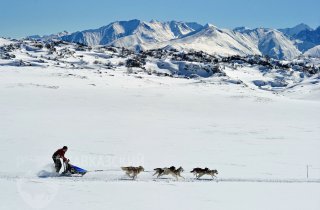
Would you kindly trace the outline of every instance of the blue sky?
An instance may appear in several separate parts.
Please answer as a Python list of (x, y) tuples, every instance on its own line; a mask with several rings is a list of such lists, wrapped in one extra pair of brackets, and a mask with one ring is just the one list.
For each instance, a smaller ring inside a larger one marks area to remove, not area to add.
[(19, 38), (27, 35), (40, 34), (40, 35), (54, 33), (66, 30), (70, 32), (93, 28), (97, 28), (117, 20), (125, 20), (134, 19), (149, 20), (154, 19), (163, 21), (170, 20), (193, 21), (198, 22), (203, 24), (210, 23), (222, 28), (233, 28), (237, 26), (246, 26), (251, 28), (258, 27), (268, 27), (275, 28), (290, 27), (303, 22), (313, 27), (320, 26), (320, 0), (228, 0), (154, 0), (66, 0), (0, 0), (0, 36)]

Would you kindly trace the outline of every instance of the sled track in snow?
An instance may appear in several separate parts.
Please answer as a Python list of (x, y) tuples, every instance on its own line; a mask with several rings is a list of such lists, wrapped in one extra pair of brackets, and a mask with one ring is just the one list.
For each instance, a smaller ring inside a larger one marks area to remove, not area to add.
[(210, 182), (208, 183), (230, 182), (241, 183), (239, 182), (258, 183), (320, 183), (320, 179), (292, 179), (276, 178), (272, 179), (262, 178), (226, 178), (204, 179), (188, 178), (176, 180), (170, 177), (166, 178), (139, 177), (135, 180), (130, 179), (124, 176), (121, 176), (117, 178), (108, 178), (107, 176), (97, 177), (40, 177), (34, 176), (36, 177), (24, 176), (16, 176), (0, 175), (0, 180), (16, 181), (20, 180), (29, 181), (44, 181), (79, 182), (102, 182), (111, 183), (124, 182), (122, 183), (128, 182), (132, 182), (136, 183), (140, 182), (167, 183), (191, 183), (198, 182), (203, 183)]
[(264, 179), (242, 178), (225, 178), (207, 179), (203, 179), (189, 178), (176, 180), (173, 178), (152, 178), (148, 179), (144, 178), (138, 178), (134, 180), (127, 178), (118, 178), (112, 179), (104, 178), (92, 178), (76, 177), (78, 178), (72, 177), (64, 177), (65, 182), (66, 181), (70, 179), (72, 179), (72, 181), (91, 181), (112, 182), (144, 182), (175, 183), (175, 182), (182, 183), (192, 183), (197, 182), (204, 183), (209, 182), (213, 183), (226, 182), (233, 182), (237, 183), (238, 182), (259, 183), (320, 183), (320, 179), (308, 179), (310, 180), (302, 179)]

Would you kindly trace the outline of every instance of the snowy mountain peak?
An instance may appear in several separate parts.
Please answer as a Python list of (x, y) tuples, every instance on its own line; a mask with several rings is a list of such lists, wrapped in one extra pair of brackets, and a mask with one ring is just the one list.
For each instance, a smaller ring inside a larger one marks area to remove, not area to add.
[(312, 28), (307, 25), (303, 23), (302, 23), (300, 24), (299, 24), (291, 28), (289, 28), (279, 29), (279, 31), (283, 32), (283, 33), (292, 37), (293, 37), (301, 32), (306, 30), (310, 31), (314, 30)]
[[(224, 29), (220, 29), (214, 25), (209, 23), (204, 26), (194, 22), (171, 21), (163, 22), (157, 20), (143, 21), (134, 18), (133, 20), (113, 22), (105, 26), (95, 29), (80, 31), (70, 34), (60, 34), (54, 37), (69, 42), (81, 43), (89, 46), (106, 45), (118, 47), (122, 47), (138, 51), (143, 50), (154, 49), (166, 47), (183, 50), (196, 50), (219, 55), (267, 55), (279, 59), (290, 59), (300, 55), (303, 52), (317, 45), (318, 41), (318, 33), (305, 24), (300, 24), (292, 28), (278, 30), (265, 28), (250, 29), (245, 27), (238, 27), (232, 30)], [(293, 40), (287, 33), (294, 34), (299, 33), (299, 41)], [(39, 40), (43, 37), (37, 37)]]
[(250, 30), (250, 28), (243, 26), (239, 27), (237, 27), (233, 29), (233, 31), (242, 33), (243, 32), (248, 31), (246, 30)]
[(215, 25), (208, 23), (203, 27), (205, 28), (209, 28), (216, 29), (217, 27)]
[(301, 30), (307, 30), (305, 29), (309, 30), (313, 30), (311, 27), (306, 24), (302, 23), (299, 24), (293, 28), (299, 29), (298, 28)]
[(200, 24), (193, 23), (177, 22), (179, 21), (161, 22), (156, 20), (152, 20), (149, 22), (142, 21), (135, 19), (134, 20), (124, 21), (120, 21), (114, 22), (106, 26), (97, 29), (87, 30), (79, 32), (76, 32), (67, 36), (62, 37), (62, 40), (72, 42), (82, 43), (88, 45), (92, 46), (97, 45), (113, 45), (119, 47), (124, 47), (136, 49), (143, 49), (142, 45), (146, 43), (154, 42), (154, 43), (166, 41), (180, 37), (197, 30), (202, 27)]
[(132, 20), (128, 21), (121, 21), (112, 23), (112, 25), (111, 25), (115, 33), (116, 34), (120, 35), (121, 34), (131, 33), (133, 31), (141, 24), (144, 24), (139, 20)]

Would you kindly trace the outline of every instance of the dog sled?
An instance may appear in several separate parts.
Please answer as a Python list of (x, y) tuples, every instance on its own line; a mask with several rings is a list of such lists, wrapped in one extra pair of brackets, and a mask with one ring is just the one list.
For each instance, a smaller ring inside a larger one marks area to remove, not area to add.
[(73, 165), (69, 163), (65, 163), (64, 166), (64, 172), (62, 172), (61, 176), (84, 176), (88, 171), (77, 166)]

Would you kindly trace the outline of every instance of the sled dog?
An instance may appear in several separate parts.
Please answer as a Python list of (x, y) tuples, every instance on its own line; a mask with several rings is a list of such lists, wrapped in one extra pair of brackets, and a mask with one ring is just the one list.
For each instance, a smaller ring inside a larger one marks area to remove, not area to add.
[(155, 173), (154, 172), (153, 176), (156, 175), (157, 175), (157, 179), (158, 178), (165, 175), (171, 175), (177, 179), (178, 181), (178, 177), (180, 177), (184, 179), (184, 177), (180, 174), (185, 170), (181, 167), (180, 166), (177, 170), (174, 166), (172, 166), (168, 168), (164, 167), (166, 168), (158, 168), (154, 169)]
[(209, 175), (213, 178), (217, 176), (214, 175), (218, 174), (218, 171), (214, 169), (215, 170), (211, 170), (207, 168), (201, 169), (203, 168), (195, 168), (191, 171), (189, 172), (193, 173), (196, 177), (198, 179), (205, 175)]
[(121, 168), (126, 174), (128, 176), (133, 179), (136, 179), (137, 175), (144, 171), (144, 168), (142, 166), (136, 167), (131, 166), (127, 167), (121, 167)]
[(153, 175), (154, 177), (156, 174), (158, 179), (159, 177), (164, 175), (168, 175), (168, 171), (171, 170), (175, 170), (175, 168), (176, 167), (172, 166), (168, 168), (164, 167), (166, 168), (156, 168), (154, 169), (155, 173)]

